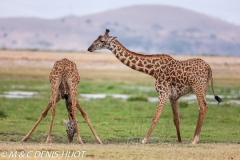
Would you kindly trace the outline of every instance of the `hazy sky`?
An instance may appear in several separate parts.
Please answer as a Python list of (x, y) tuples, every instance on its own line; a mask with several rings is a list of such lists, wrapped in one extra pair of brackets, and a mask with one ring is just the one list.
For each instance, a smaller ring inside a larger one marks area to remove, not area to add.
[(70, 15), (74, 15), (78, 16), (91, 14), (123, 7), (134, 5), (144, 4), (169, 5), (181, 7), (202, 13), (209, 15), (215, 18), (221, 19), (232, 23), (240, 25), (240, 0), (114, 0), (54, 0), (0, 0), (0, 17), (26, 17), (53, 18), (57, 18)]

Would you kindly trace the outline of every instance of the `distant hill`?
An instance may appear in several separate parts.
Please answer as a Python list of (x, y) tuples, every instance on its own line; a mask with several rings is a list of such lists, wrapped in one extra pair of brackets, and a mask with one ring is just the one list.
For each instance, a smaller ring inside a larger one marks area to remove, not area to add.
[(70, 16), (52, 20), (33, 18), (0, 18), (0, 48), (15, 49), (30, 49), (53, 50), (77, 50), (86, 51), (88, 47), (100, 34), (104, 34), (106, 28), (110, 29), (110, 35), (117, 36), (119, 40), (123, 45), (132, 50), (137, 52), (154, 53), (198, 54), (210, 54), (225, 55), (240, 56), (240, 26), (235, 25), (192, 11), (180, 8), (160, 5), (140, 5), (111, 10), (96, 14), (78, 17)]

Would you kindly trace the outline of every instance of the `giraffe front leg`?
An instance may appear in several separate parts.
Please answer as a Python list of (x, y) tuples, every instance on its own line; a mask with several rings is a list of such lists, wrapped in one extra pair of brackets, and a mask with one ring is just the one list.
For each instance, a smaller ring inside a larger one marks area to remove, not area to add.
[(46, 142), (47, 143), (51, 143), (52, 142), (51, 139), (52, 127), (54, 118), (56, 111), (56, 102), (53, 102), (52, 108), (51, 111), (51, 118), (49, 130), (48, 136)]
[(78, 130), (78, 126), (76, 116), (72, 116), (74, 117), (74, 122), (76, 127), (77, 139), (78, 143), (80, 144), (84, 144), (81, 138), (80, 134)]
[(51, 82), (51, 94), (50, 101), (52, 105), (51, 112), (51, 117), (49, 131), (48, 136), (46, 142), (47, 143), (51, 143), (51, 139), (52, 127), (54, 118), (56, 111), (56, 104), (60, 99), (60, 97), (58, 93), (58, 88), (60, 84), (59, 81), (59, 79), (54, 79), (50, 80)]
[(52, 105), (51, 102), (49, 102), (46, 108), (41, 114), (39, 118), (33, 127), (29, 132), (21, 141), (27, 141), (31, 135), (32, 133), (41, 121), (44, 117), (45, 118), (48, 112)]
[(79, 144), (83, 144), (82, 140), (80, 136), (80, 134), (78, 130), (78, 127), (76, 115), (77, 102), (76, 98), (73, 98), (72, 101), (72, 113), (75, 126), (77, 135), (77, 140)]
[(178, 142), (181, 142), (180, 128), (180, 124), (178, 112), (178, 100), (174, 100), (170, 99), (170, 103), (172, 108), (173, 114), (173, 118), (174, 124), (176, 128), (178, 138)]
[(143, 144), (145, 144), (148, 140), (156, 124), (157, 123), (160, 116), (163, 108), (168, 97), (168, 94), (167, 93), (163, 93), (159, 95), (158, 106), (154, 116), (152, 120), (152, 123), (145, 137), (142, 141)]
[(74, 117), (72, 117), (74, 121), (76, 133), (77, 135), (77, 140), (79, 144), (83, 144), (82, 140), (80, 136), (79, 130), (78, 129), (78, 125), (76, 116), (77, 100), (77, 85), (76, 85), (77, 83), (73, 81), (70, 83), (70, 89), (72, 101), (72, 107), (71, 105), (72, 109), (72, 116)]

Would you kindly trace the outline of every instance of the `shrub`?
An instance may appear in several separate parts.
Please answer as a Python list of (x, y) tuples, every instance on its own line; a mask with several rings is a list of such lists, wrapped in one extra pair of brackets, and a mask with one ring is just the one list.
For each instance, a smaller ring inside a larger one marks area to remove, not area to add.
[(1, 110), (0, 111), (0, 118), (6, 118), (7, 116), (5, 112)]
[(127, 101), (148, 101), (148, 99), (144, 96), (132, 96), (128, 98)]

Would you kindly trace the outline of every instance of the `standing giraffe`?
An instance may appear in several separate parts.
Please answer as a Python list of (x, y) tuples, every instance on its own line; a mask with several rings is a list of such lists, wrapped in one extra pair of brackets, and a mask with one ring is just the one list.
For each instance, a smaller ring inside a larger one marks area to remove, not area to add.
[(145, 73), (154, 77), (156, 80), (155, 86), (156, 90), (159, 94), (158, 106), (154, 116), (152, 120), (152, 123), (145, 137), (142, 141), (142, 143), (146, 143), (148, 140), (159, 118), (166, 101), (169, 98), (172, 109), (174, 118), (173, 119), (176, 129), (178, 138), (178, 142), (181, 142), (180, 130), (179, 125), (180, 125), (178, 111), (178, 99), (182, 96), (190, 92), (195, 92), (199, 105), (199, 115), (195, 133), (192, 139), (191, 143), (194, 144), (198, 142), (204, 117), (207, 111), (208, 107), (206, 100), (206, 92), (209, 81), (211, 81), (212, 91), (214, 95), (216, 100), (220, 103), (222, 101), (214, 92), (213, 86), (212, 71), (210, 67), (206, 62), (201, 59), (197, 58), (190, 59), (183, 61), (179, 61), (172, 58), (171, 56), (164, 54), (146, 55), (133, 52), (125, 48), (117, 39), (117, 37), (113, 37), (108, 35), (110, 31), (107, 29), (104, 35), (100, 35), (92, 44), (88, 49), (88, 51), (92, 52), (99, 49), (108, 49), (124, 64), (135, 70)]
[(27, 141), (28, 139), (31, 135), (34, 130), (40, 122), (47, 114), (49, 109), (51, 108), (51, 114), (52, 112), (49, 131), (46, 143), (50, 143), (51, 141), (51, 136), (53, 121), (55, 115), (56, 109), (56, 103), (61, 99), (65, 99), (68, 112), (69, 121), (66, 121), (67, 129), (66, 129), (68, 137), (69, 143), (71, 143), (75, 132), (77, 133), (77, 139), (78, 143), (83, 144), (80, 135), (78, 131), (78, 128), (76, 116), (77, 109), (75, 108), (78, 108), (81, 113), (83, 117), (86, 121), (92, 132), (97, 142), (100, 144), (102, 143), (100, 139), (96, 134), (88, 118), (88, 116), (86, 112), (80, 107), (80, 103), (77, 99), (77, 94), (78, 84), (80, 80), (80, 77), (77, 68), (76, 64), (69, 60), (65, 58), (59, 61), (56, 61), (49, 76), (49, 78), (51, 85), (51, 96), (48, 104), (46, 108), (41, 114), (39, 118), (33, 127), (29, 132), (22, 140), (23, 141)]

